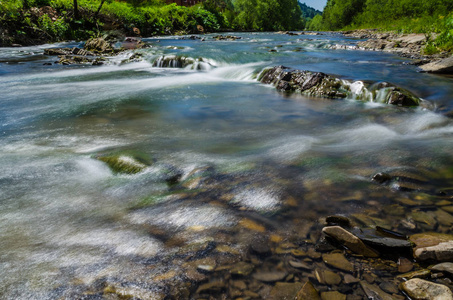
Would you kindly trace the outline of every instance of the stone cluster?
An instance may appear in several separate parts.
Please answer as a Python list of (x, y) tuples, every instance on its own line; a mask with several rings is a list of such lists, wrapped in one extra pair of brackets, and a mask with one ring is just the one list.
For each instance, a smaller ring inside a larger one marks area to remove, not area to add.
[(272, 68), (264, 70), (259, 77), (259, 81), (266, 84), (272, 84), (279, 90), (287, 92), (298, 92), (304, 95), (320, 98), (342, 99), (346, 98), (365, 101), (385, 103), (400, 106), (418, 106), (422, 100), (408, 91), (388, 83), (382, 82), (367, 86), (364, 82), (360, 81), (351, 82), (347, 80), (343, 80), (324, 73), (307, 71), (293, 70), (287, 67), (281, 66), (277, 66)]

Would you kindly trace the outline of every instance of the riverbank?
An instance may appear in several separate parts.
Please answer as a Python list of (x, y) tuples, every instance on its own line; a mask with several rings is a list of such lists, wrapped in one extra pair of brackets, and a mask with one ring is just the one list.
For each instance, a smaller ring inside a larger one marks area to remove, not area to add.
[(453, 74), (453, 60), (449, 59), (453, 55), (445, 51), (433, 54), (429, 54), (429, 43), (437, 37), (436, 33), (424, 34), (399, 34), (392, 32), (384, 32), (373, 30), (360, 29), (356, 30), (340, 32), (345, 36), (361, 40), (354, 46), (336, 45), (331, 48), (336, 49), (366, 50), (371, 51), (380, 51), (394, 53), (413, 60), (409, 64), (420, 66), (420, 70), (427, 72)]

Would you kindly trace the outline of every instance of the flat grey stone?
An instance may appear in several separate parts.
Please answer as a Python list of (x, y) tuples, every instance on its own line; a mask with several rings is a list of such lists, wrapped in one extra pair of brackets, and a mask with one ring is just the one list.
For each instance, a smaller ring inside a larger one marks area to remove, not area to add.
[(404, 290), (411, 299), (418, 299), (441, 300), (453, 300), (453, 294), (447, 286), (430, 282), (422, 279), (411, 279), (401, 284), (402, 289)]
[(420, 66), (421, 72), (438, 73), (453, 74), (453, 56), (437, 61), (433, 62)]

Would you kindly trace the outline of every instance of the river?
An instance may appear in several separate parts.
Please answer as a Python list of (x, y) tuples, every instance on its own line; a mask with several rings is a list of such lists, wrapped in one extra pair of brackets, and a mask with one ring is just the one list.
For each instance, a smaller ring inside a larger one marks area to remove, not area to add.
[[(407, 202), (428, 198), (431, 203), (451, 198), (453, 179), (453, 121), (443, 114), (453, 109), (453, 79), (417, 72), (416, 67), (404, 63), (410, 60), (388, 53), (328, 49), (333, 44), (352, 45), (358, 41), (335, 34), (290, 36), (274, 33), (234, 33), (236, 40), (215, 40), (212, 35), (202, 36), (205, 40), (169, 36), (142, 39), (151, 47), (135, 51), (143, 55), (134, 62), (121, 62), (131, 56), (132, 51), (120, 55), (99, 66), (53, 64), (57, 57), (43, 55), (44, 48), (83, 46), (76, 42), (28, 47), (0, 49), (0, 240), (0, 298), (14, 299), (100, 299), (107, 294), (130, 295), (144, 299), (160, 299), (171, 293), (176, 299), (195, 294), (198, 284), (213, 279), (231, 282), (219, 275), (212, 275), (209, 265), (222, 266), (245, 260), (254, 239), (270, 241), (271, 245), (287, 242), (306, 248), (319, 243), (321, 218), (335, 214), (353, 217), (363, 226), (381, 224), (406, 234), (429, 230), (447, 232), (449, 227), (438, 222), (431, 227), (415, 222), (413, 227), (404, 226), (401, 220), (412, 221), (411, 212), (427, 207), (422, 203), (419, 208)], [(341, 100), (318, 99), (280, 92), (256, 80), (262, 69), (278, 65), (331, 74), (347, 80), (387, 81), (409, 90), (429, 103), (431, 108), (404, 108), (349, 99)], [(134, 152), (148, 157), (150, 162), (143, 171), (133, 174), (115, 173), (96, 157), (110, 151)], [(173, 55), (189, 57), (196, 61), (183, 68), (162, 67), (162, 58)], [(371, 180), (379, 171), (397, 175), (391, 183), (383, 186)], [(205, 272), (196, 273), (191, 262), (201, 261)], [(186, 287), (186, 293), (178, 294), (170, 286)], [(295, 276), (311, 278), (310, 271), (301, 271)], [(401, 208), (404, 213), (391, 213)]]

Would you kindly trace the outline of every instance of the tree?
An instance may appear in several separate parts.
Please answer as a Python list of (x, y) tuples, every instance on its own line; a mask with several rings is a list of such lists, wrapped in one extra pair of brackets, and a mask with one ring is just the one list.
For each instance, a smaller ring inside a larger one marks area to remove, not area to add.
[(351, 24), (356, 16), (360, 14), (363, 10), (365, 5), (364, 5), (366, 0), (340, 0), (342, 1), (329, 0), (324, 10), (323, 17), (323, 22), (325, 27), (329, 30), (335, 30), (340, 29), (346, 26)]
[(237, 16), (235, 20), (237, 27), (247, 30), (267, 31), (284, 30), (292, 30), (303, 29), (302, 13), (297, 1), (298, 0), (236, 0), (234, 3), (234, 8), (237, 13)]
[(79, 19), (78, 3), (77, 0), (73, 0), (74, 14), (74, 19), (77, 19), (75, 20)]

